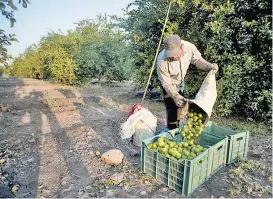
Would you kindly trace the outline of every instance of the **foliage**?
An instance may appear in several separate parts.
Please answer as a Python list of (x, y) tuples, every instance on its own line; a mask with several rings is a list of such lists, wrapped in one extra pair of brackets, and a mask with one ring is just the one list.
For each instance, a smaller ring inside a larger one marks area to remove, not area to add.
[(3, 75), (4, 71), (4, 67), (1, 67), (0, 65), (0, 77)]
[[(234, 1), (214, 0), (210, 1), (198, 0), (176, 0), (172, 6), (168, 24), (164, 36), (173, 33), (180, 35), (182, 39), (189, 41), (195, 44), (206, 60), (213, 62), (218, 63), (220, 69), (217, 75), (218, 96), (219, 96), (215, 109), (220, 115), (227, 116), (235, 114), (262, 120), (270, 120), (272, 112), (272, 96), (271, 81), (272, 77), (271, 60), (272, 26), (271, 12), (272, 2), (264, 0), (257, 1), (243, 0)], [(126, 8), (126, 18), (120, 19), (122, 28), (128, 32), (128, 39), (132, 40), (132, 45), (136, 57), (135, 62), (136, 66), (139, 70), (136, 76), (136, 83), (144, 87), (148, 77), (163, 24), (163, 20), (167, 10), (167, 1), (145, 0), (136, 0)], [(205, 74), (191, 69), (186, 78), (186, 92), (189, 96), (193, 96), (200, 86)]]
[[(201, 0), (173, 0), (169, 20), (164, 34), (164, 38), (171, 33), (180, 35), (182, 39), (189, 41), (196, 45), (204, 58), (210, 62), (218, 63), (220, 69), (217, 78), (218, 99), (215, 108), (218, 115), (225, 116), (232, 115), (266, 121), (271, 120), (272, 110), (272, 93), (271, 82), (272, 76), (271, 61), (272, 25), (271, 12), (272, 2), (264, 0), (253, 1), (249, 0), (242, 1), (216, 0), (207, 1)], [(168, 0), (134, 0), (125, 10), (126, 16), (117, 20), (100, 15), (96, 20), (83, 20), (77, 23), (76, 30), (63, 33), (53, 32), (42, 38), (39, 44), (28, 49), (14, 61), (10, 68), (11, 73), (21, 77), (28, 77), (44, 79), (52, 78), (57, 82), (68, 84), (77, 84), (85, 82), (90, 78), (104, 79), (121, 81), (132, 77), (132, 71), (136, 69), (133, 77), (137, 86), (143, 88), (147, 81), (156, 51), (168, 6)], [(199, 71), (191, 65), (185, 80), (186, 84), (185, 91), (187, 97), (195, 96), (207, 72)], [(160, 89), (156, 74), (154, 71), (150, 88)]]
[[(3, 29), (0, 29), (0, 63), (5, 64), (6, 66), (6, 62), (10, 57), (7, 52), (6, 46), (12, 45), (11, 44), (11, 42), (16, 41), (18, 41), (15, 34), (9, 34), (7, 35)], [(13, 27), (16, 20), (13, 13), (16, 9), (17, 11), (17, 7), (14, 5), (13, 0), (0, 0), (0, 10), (3, 16), (10, 21), (10, 27)], [(30, 3), (28, 0), (19, 0), (19, 4), (21, 4), (22, 1), (22, 5), (24, 9), (25, 8), (28, 6), (26, 5)]]
[(60, 33), (51, 32), (47, 36), (42, 38), (39, 45), (39, 51), (42, 56), (40, 58), (42, 65), (35, 67), (40, 73), (41, 78), (46, 79), (50, 77), (54, 79), (56, 82), (64, 84), (74, 84), (76, 78), (74, 72), (76, 66), (75, 61), (73, 58), (74, 55), (78, 49), (78, 44), (77, 40), (78, 38), (75, 33), (69, 31), (67, 35)]
[(97, 20), (84, 20), (77, 23), (76, 31), (69, 30), (66, 34), (59, 32), (50, 32), (47, 36), (42, 37), (38, 45), (33, 45), (26, 49), (24, 53), (15, 59), (11, 66), (11, 74), (20, 77), (27, 77), (41, 79), (47, 79), (52, 78), (56, 82), (70, 85), (83, 83), (89, 79), (87, 78), (95, 78), (121, 81), (129, 78), (131, 74), (132, 64), (132, 58), (128, 52), (130, 52), (128, 44), (124, 39), (124, 37), (122, 33), (118, 31), (107, 16), (98, 16)]
[(87, 78), (98, 78), (100, 84), (102, 78), (109, 80), (115, 80), (119, 81), (124, 80), (129, 78), (132, 68), (132, 59), (130, 56), (130, 50), (126, 41), (125, 43), (123, 34), (116, 30), (114, 25), (112, 25), (108, 18), (100, 16), (100, 17), (95, 28), (93, 23), (88, 23), (84, 33), (88, 30), (93, 30), (94, 37), (86, 42), (79, 51), (76, 56), (77, 64), (78, 65), (76, 74), (79, 81), (83, 81)]

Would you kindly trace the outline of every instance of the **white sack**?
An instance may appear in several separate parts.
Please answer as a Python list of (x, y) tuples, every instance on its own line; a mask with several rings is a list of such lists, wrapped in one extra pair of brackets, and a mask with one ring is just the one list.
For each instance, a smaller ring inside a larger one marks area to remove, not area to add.
[(136, 124), (140, 121), (147, 125), (147, 128), (152, 128), (156, 126), (157, 124), (157, 118), (149, 111), (145, 109), (142, 109), (135, 112), (128, 118), (126, 122), (121, 125), (121, 138), (123, 139), (127, 139), (132, 137), (136, 130), (135, 127)]

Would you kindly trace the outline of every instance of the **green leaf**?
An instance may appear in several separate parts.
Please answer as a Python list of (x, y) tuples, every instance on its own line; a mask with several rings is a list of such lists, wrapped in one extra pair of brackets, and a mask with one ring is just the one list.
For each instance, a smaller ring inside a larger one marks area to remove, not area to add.
[(0, 11), (4, 11), (6, 7), (4, 4), (5, 3), (0, 2)]
[(12, 9), (17, 10), (17, 7), (13, 4), (13, 0), (9, 0), (8, 3), (8, 4)]
[(27, 8), (27, 3), (24, 1), (22, 5), (24, 8)]
[(12, 37), (10, 41), (20, 42), (19, 41), (18, 39), (13, 37), (13, 39)]
[(10, 18), (10, 27), (13, 27), (15, 22), (16, 22), (15, 18)]

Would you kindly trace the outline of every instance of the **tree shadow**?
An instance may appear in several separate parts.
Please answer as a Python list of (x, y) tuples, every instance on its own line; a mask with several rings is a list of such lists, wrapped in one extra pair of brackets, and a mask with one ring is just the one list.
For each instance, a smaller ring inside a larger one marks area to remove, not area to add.
[[(131, 150), (138, 148), (133, 146), (131, 142), (121, 140), (119, 135), (120, 125), (127, 117), (127, 113), (123, 112), (100, 103), (100, 97), (96, 94), (92, 94), (87, 97), (81, 96), (74, 91), (66, 88), (51, 87), (47, 88), (39, 80), (27, 80), (26, 83), (16, 78), (16, 83), (2, 86), (0, 90), (0, 101), (9, 103), (11, 111), (4, 114), (0, 120), (0, 157), (7, 149), (11, 151), (9, 155), (10, 162), (1, 166), (0, 173), (4, 174), (8, 173), (9, 179), (7, 185), (0, 182), (0, 196), (9, 198), (16, 197), (78, 197), (79, 191), (83, 191), (82, 188), (91, 183), (100, 176), (106, 176), (115, 170), (113, 166), (106, 165), (100, 159), (93, 154), (97, 151), (105, 152), (111, 149), (120, 149), (132, 166), (138, 168), (140, 163), (140, 155), (131, 156)], [(20, 185), (18, 192), (14, 194), (10, 191), (15, 184)]]
[[(90, 182), (88, 173), (81, 159), (78, 154), (71, 151), (71, 146), (70, 139), (67, 134), (67, 131), (77, 128), (83, 124), (75, 124), (68, 127), (64, 127), (59, 124), (58, 119), (46, 100), (41, 88), (33, 91), (24, 89), (25, 83), (19, 79), (11, 78), (7, 80), (0, 79), (0, 103), (6, 104), (10, 104), (10, 111), (2, 114), (0, 121), (0, 157), (8, 161), (1, 166), (0, 175), (6, 177), (2, 184), (0, 181), (0, 196), (9, 198), (14, 197), (36, 197), (44, 195), (59, 197), (63, 194), (61, 191), (66, 189), (71, 184), (77, 184), (81, 175), (81, 183), (78, 187)], [(10, 191), (14, 185), (18, 185), (19, 189), (15, 194)], [(54, 186), (54, 191), (48, 192)], [(51, 173), (51, 178), (46, 175)], [(56, 181), (56, 184), (49, 184)]]
[[(38, 149), (39, 143), (39, 139), (38, 139), (32, 135), (31, 129), (37, 130), (39, 127), (39, 123), (32, 126), (35, 128), (28, 129), (28, 125), (25, 125), (32, 119), (32, 113), (29, 112), (30, 104), (25, 103), (30, 96), (27, 97), (23, 100), (18, 97), (18, 88), (25, 85), (22, 80), (15, 78), (0, 78), (0, 103), (5, 106), (9, 107), (8, 111), (4, 113), (2, 111), (0, 118), (0, 159), (6, 160), (4, 164), (0, 165), (0, 176), (2, 180), (0, 182), (0, 197), (8, 198), (17, 197), (18, 194), (22, 197), (30, 197), (36, 196), (38, 184), (38, 167), (40, 159)], [(15, 186), (19, 187), (18, 192), (14, 193), (10, 190)], [(41, 119), (36, 115), (34, 120), (38, 121)]]
[(82, 117), (83, 122), (97, 134), (98, 139), (94, 139), (89, 143), (93, 151), (99, 151), (102, 153), (112, 149), (117, 149), (121, 150), (125, 157), (128, 162), (134, 167), (138, 168), (140, 164), (140, 148), (133, 145), (130, 140), (122, 140), (120, 136), (120, 128), (122, 123), (125, 122), (128, 116), (128, 113), (118, 109), (117, 107), (112, 107), (103, 101), (102, 98), (95, 93), (92, 96), (92, 92), (89, 92), (88, 97), (82, 96), (84, 104), (74, 103), (74, 106), (79, 110)]

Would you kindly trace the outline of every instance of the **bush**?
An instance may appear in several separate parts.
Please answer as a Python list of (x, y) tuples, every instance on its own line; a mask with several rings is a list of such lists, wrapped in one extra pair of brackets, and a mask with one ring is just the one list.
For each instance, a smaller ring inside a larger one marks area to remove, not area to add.
[[(171, 33), (179, 34), (182, 39), (189, 41), (195, 44), (206, 60), (213, 62), (218, 63), (220, 69), (217, 75), (218, 98), (215, 108), (218, 114), (224, 116), (237, 115), (254, 119), (266, 121), (270, 120), (272, 111), (271, 84), (272, 77), (271, 60), (272, 51), (271, 47), (272, 41), (272, 22), (271, 15), (272, 1), (263, 0), (256, 2), (248, 0), (228, 1), (220, 0), (205, 1), (199, 0), (189, 1), (176, 0), (172, 8), (165, 36)], [(121, 20), (122, 26), (129, 33), (128, 37), (132, 42), (132, 46), (135, 50), (136, 57), (135, 62), (136, 66), (139, 70), (136, 75), (136, 83), (144, 86), (150, 71), (149, 69), (152, 64), (154, 54), (159, 40), (165, 14), (167, 7), (167, 2), (152, 0), (146, 0), (144, 1), (135, 1), (127, 8), (127, 17)], [(188, 96), (193, 96), (199, 88), (205, 76), (204, 73), (191, 70), (186, 78), (186, 92)], [(152, 77), (157, 77), (155, 72)]]

